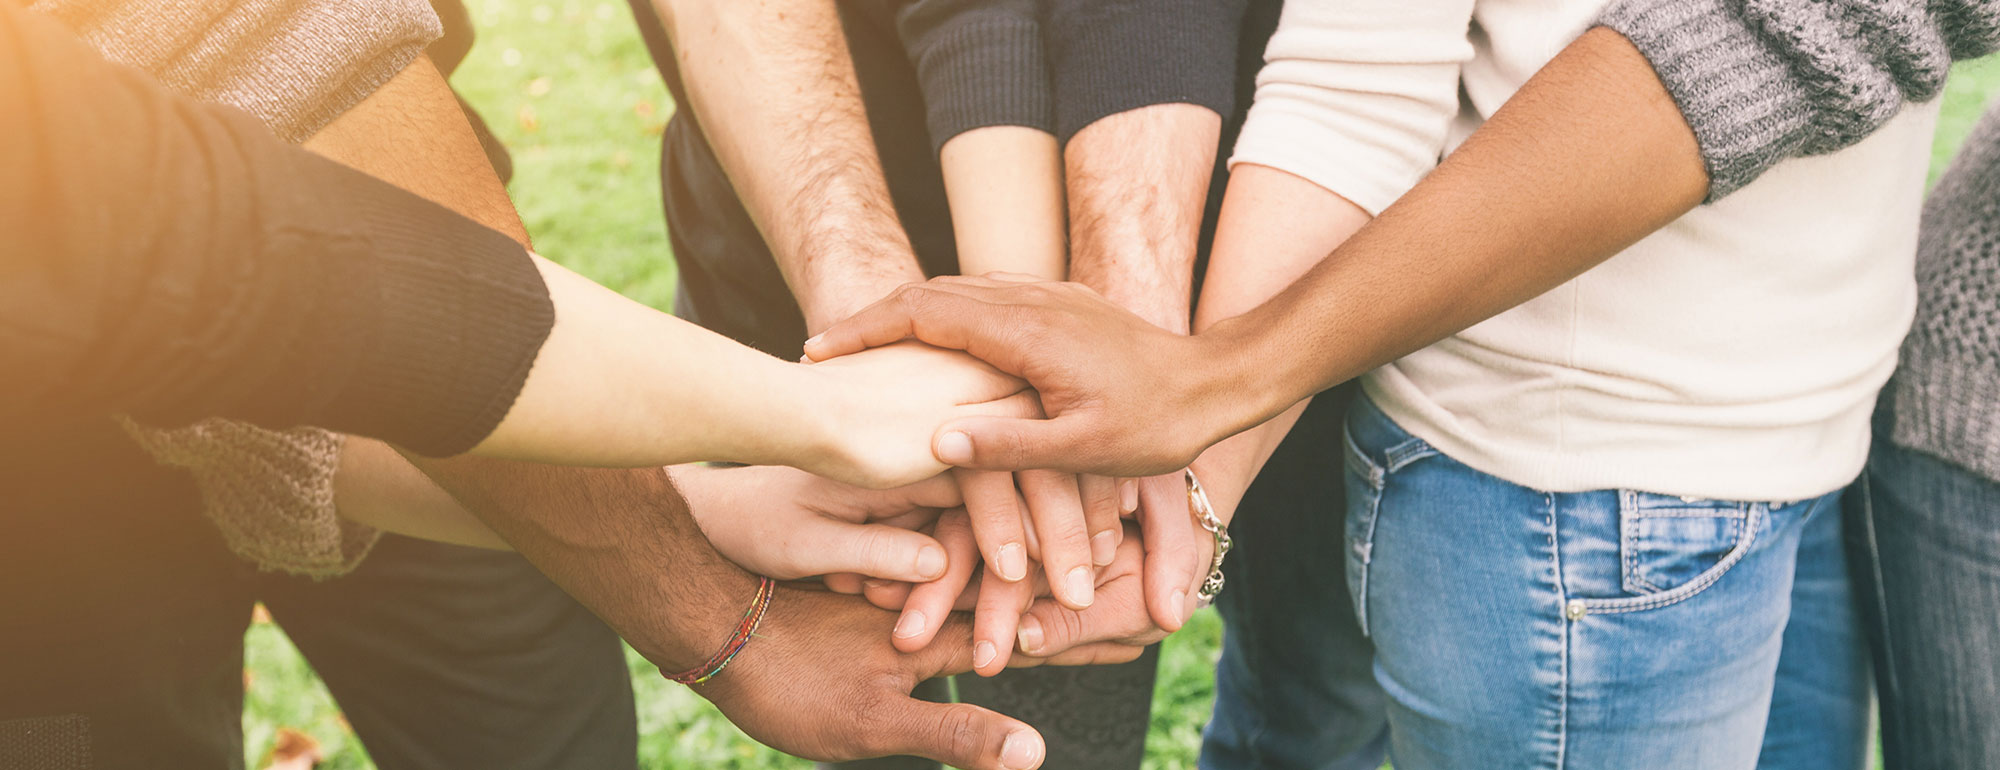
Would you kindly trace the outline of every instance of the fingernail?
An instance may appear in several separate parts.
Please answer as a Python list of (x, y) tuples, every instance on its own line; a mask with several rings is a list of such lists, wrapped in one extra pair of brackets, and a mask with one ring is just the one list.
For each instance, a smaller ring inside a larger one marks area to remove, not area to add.
[(1176, 590), (1170, 597), (1170, 601), (1172, 605), (1172, 611), (1176, 613), (1179, 625), (1184, 625), (1188, 618), (1187, 599), (1187, 595), (1185, 591)]
[(1009, 543), (1001, 547), (998, 552), (998, 574), (1005, 580), (1009, 582), (1018, 582), (1026, 577), (1026, 559), (1024, 549), (1019, 543)]
[(1114, 561), (1119, 543), (1119, 535), (1117, 530), (1107, 530), (1094, 536), (1091, 541), (1091, 547), (1094, 564), (1098, 566), (1109, 565)]
[(1138, 489), (1135, 481), (1127, 480), (1120, 483), (1120, 504), (1122, 513), (1132, 513), (1138, 509)]
[(1042, 648), (1045, 640), (1041, 623), (1033, 615), (1025, 615), (1020, 619), (1017, 631), (1017, 638), (1023, 652), (1030, 654), (1038, 654)]
[(976, 643), (973, 653), (973, 661), (975, 668), (983, 668), (992, 662), (997, 655), (997, 650), (994, 644), (983, 640)]
[(1066, 577), (1067, 589), (1071, 602), (1079, 607), (1088, 607), (1094, 600), (1093, 584), (1094, 580), (1094, 572), (1092, 568), (1087, 566), (1080, 566), (1071, 570)]
[(941, 547), (934, 545), (927, 545), (922, 547), (916, 559), (915, 566), (917, 574), (927, 579), (934, 579), (941, 576), (946, 570), (947, 558), (945, 553)]
[(937, 451), (938, 459), (945, 464), (957, 466), (971, 463), (973, 459), (972, 442), (967, 434), (957, 431), (951, 431), (940, 436), (937, 441)]
[(895, 637), (905, 639), (917, 636), (923, 631), (927, 621), (926, 615), (919, 611), (912, 610), (904, 613), (898, 622), (893, 632)]
[(823, 336), (823, 333), (814, 335), (803, 343), (803, 347), (810, 348), (820, 341)]
[(1027, 770), (1035, 766), (1040, 762), (1042, 754), (1041, 742), (1030, 731), (1022, 730), (1009, 734), (1004, 740), (1000, 758), (1002, 766), (1005, 770)]

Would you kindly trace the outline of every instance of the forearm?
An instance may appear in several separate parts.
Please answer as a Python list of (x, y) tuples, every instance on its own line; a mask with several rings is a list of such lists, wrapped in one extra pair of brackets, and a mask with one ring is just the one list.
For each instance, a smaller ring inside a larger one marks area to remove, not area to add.
[(351, 436), (344, 442), (334, 480), (335, 506), (340, 516), (381, 530), (424, 539), (485, 548), (508, 549), (507, 543), (387, 443)]
[[(1200, 333), (1220, 322), (1252, 310), (1287, 288), (1370, 220), (1366, 210), (1309, 181), (1277, 169), (1253, 164), (1238, 164), (1232, 171), (1195, 319), (1195, 332)], [(1264, 423), (1223, 441), (1206, 450), (1194, 466), (1218, 515), (1229, 522), (1253, 479), (1304, 411), (1307, 402), (1301, 401)]]
[(755, 579), (714, 551), (695, 524), (663, 468), (620, 470), (566, 468), (474, 458), (432, 459), (411, 456), (412, 462), (557, 584), (597, 614), (648, 659), (668, 670), (691, 668), (719, 648), (755, 592)]
[(654, 0), (669, 31), (695, 113), (738, 194), (768, 242), (813, 334), (881, 297), (894, 287), (924, 277), (895, 213), (867, 119), (835, 4), (829, 0), (807, 2)]
[[(538, 256), (534, 260), (555, 311), (555, 321), (503, 418), (471, 451), (500, 458), (601, 466), (644, 466), (703, 460), (796, 463), (808, 455), (813, 420), (800, 369), (617, 294)], [(305, 148), (418, 194), (526, 244), (528, 235), (441, 75), (422, 60), (314, 136)]]
[(977, 275), (998, 271), (1025, 274), (1048, 280), (1062, 280), (1066, 274), (1066, 259), (1063, 172), (1054, 137), (1046, 131), (1020, 126), (990, 126), (959, 133), (943, 145), (940, 156), (962, 274)]
[(538, 257), (558, 318), (511, 410), (474, 452), (496, 458), (608, 467), (656, 466), (701, 461), (799, 465), (810, 463), (823, 448), (809, 372), (683, 320), (649, 308)]
[(1220, 117), (1211, 109), (1185, 104), (1159, 104), (1122, 112), (1096, 121), (1077, 133), (1065, 148), (1064, 161), (1069, 201), (1071, 244), (1070, 277), (1163, 328), (1182, 333), (1188, 332), (1193, 267), (1220, 128)]
[(1227, 372), (1222, 390), (1252, 394), (1217, 435), (1226, 436), (1261, 422), (1310, 395), (1436, 341), (1564, 283), (1695, 207), (1707, 192), (1707, 180), (1693, 135), (1644, 59), (1619, 35), (1599, 28), (1586, 34), (1543, 69), (1442, 165), (1288, 289), (1250, 313), (1217, 324), (1204, 334), (1206, 355)]

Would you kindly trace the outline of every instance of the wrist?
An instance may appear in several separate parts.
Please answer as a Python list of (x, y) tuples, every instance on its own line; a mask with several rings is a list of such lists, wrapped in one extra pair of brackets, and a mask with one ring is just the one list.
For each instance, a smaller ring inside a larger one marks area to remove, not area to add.
[(901, 285), (926, 280), (913, 255), (894, 264), (870, 263), (879, 257), (861, 257), (845, 258), (836, 254), (818, 254), (808, 261), (820, 267), (816, 274), (808, 277), (795, 290), (809, 335), (815, 335), (887, 296)]
[(1248, 316), (1239, 316), (1212, 325), (1191, 338), (1202, 342), (1207, 354), (1203, 360), (1214, 424), (1222, 431), (1216, 437), (1217, 441), (1256, 427), (1317, 392), (1318, 388), (1302, 378), (1306, 374), (1300, 370), (1301, 357)]

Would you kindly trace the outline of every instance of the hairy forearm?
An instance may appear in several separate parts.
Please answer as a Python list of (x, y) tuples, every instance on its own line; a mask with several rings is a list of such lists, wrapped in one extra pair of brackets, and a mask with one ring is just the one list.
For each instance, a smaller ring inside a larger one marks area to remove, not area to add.
[[(1284, 290), (1369, 221), (1366, 210), (1305, 179), (1280, 170), (1252, 164), (1240, 164), (1232, 170), (1194, 324), (1197, 333), (1253, 309)], [(1225, 440), (1208, 449), (1194, 465), (1219, 516), (1230, 521), (1253, 479), (1307, 407), (1303, 400), (1263, 424)]]
[(619, 470), (566, 468), (475, 458), (437, 459), (411, 458), (415, 464), (565, 590), (597, 614), (647, 658), (666, 669), (690, 668), (721, 646), (755, 589), (755, 579), (714, 551), (696, 525), (663, 468)]
[(960, 133), (942, 145), (940, 159), (956, 240), (961, 274), (978, 275), (998, 271), (1029, 275), (1048, 280), (1062, 280), (1066, 274), (1066, 256), (1063, 172), (1054, 136), (1044, 131), (1020, 126), (989, 126)]
[(1707, 192), (1707, 179), (1694, 137), (1646, 61), (1620, 36), (1602, 28), (1586, 34), (1543, 69), (1441, 166), (1287, 290), (1252, 312), (1212, 327), (1206, 347), (1239, 392), (1254, 394), (1220, 436), (1257, 424), (1310, 395), (1436, 341), (1562, 284), (1692, 209)]
[(1186, 334), (1189, 329), (1192, 275), (1208, 187), (1219, 139), (1220, 118), (1213, 110), (1186, 104), (1161, 104), (1130, 110), (1095, 121), (1072, 138), (1065, 149), (1064, 162), (1069, 198), (1071, 246), (1070, 277), (1161, 327)]
[(813, 334), (879, 298), (895, 286), (924, 278), (892, 205), (834, 2), (830, 0), (733, 0), (729, 2), (654, 0), (669, 31), (688, 94), (705, 133), (744, 204), (770, 246)]

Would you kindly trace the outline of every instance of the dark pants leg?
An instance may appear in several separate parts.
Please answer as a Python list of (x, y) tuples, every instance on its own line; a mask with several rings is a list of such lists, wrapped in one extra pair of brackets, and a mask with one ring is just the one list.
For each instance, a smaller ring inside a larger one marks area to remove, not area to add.
[(1346, 584), (1344, 562), (1343, 421), (1351, 385), (1318, 396), (1249, 489), (1230, 528), (1237, 544), (1225, 567), (1229, 579), (1217, 603), (1225, 624), (1223, 653), (1217, 667), (1216, 709), (1204, 737), (1200, 766), (1206, 770), (1373, 770), (1381, 766), (1387, 751), (1386, 699), (1372, 675), (1373, 647), (1359, 628)]
[(417, 768), (636, 768), (637, 728), (630, 678), (619, 641), (610, 629), (516, 554), (386, 535), (354, 573), (323, 582), (281, 575), (261, 575), (258, 595), (325, 682), (377, 766), (385, 770)]
[[(1036, 728), (1044, 736), (1048, 751), (1043, 766), (1046, 770), (1117, 770), (1142, 766), (1159, 650), (1156, 644), (1135, 661), (1110, 666), (1061, 667), (1009, 670), (989, 679), (970, 674), (956, 676), (959, 699), (1014, 717)], [(938, 770), (939, 763), (912, 757), (890, 757), (821, 766), (842, 770)], [(949, 687), (942, 678), (921, 684), (915, 695), (938, 702), (947, 702)]]
[(1873, 642), (1886, 767), (1890, 770), (2000, 768), (2000, 484), (1934, 457), (1892, 445), (1887, 412), (1878, 415), (1875, 446), (1866, 472), (1848, 496), (1848, 544), (1864, 620)]
[(196, 493), (186, 475), (157, 466), (106, 419), (32, 434), (22, 430), (0, 438), (0, 517), (8, 523), (0, 542), (0, 769), (90, 767), (99, 770), (178, 768), (233, 770), (244, 766), (240, 713), (242, 698), (242, 640), (252, 606), (246, 566), (227, 551), (218, 532), (199, 513)]

